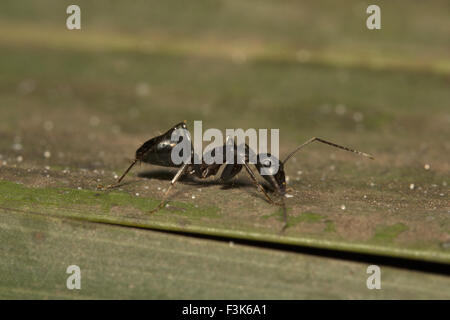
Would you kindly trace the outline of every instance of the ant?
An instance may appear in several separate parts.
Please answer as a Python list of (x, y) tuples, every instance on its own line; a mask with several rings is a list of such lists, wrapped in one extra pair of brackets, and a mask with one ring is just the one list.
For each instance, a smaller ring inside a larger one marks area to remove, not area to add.
[[(236, 162), (237, 152), (237, 146), (233, 143), (235, 162), (226, 164), (225, 157), (227, 145), (225, 144), (212, 150), (210, 155), (215, 156), (219, 151), (224, 158), (221, 164), (217, 163), (207, 164), (203, 159), (201, 163), (195, 165), (194, 160), (195, 154), (191, 152), (190, 161), (179, 164), (175, 164), (172, 159), (172, 150), (180, 141), (177, 142), (172, 140), (172, 135), (175, 130), (187, 130), (186, 121), (175, 125), (165, 133), (155, 137), (147, 141), (140, 147), (136, 151), (135, 158), (131, 164), (114, 185), (104, 187), (100, 185), (96, 188), (103, 189), (108, 189), (117, 187), (132, 168), (138, 162), (142, 162), (154, 165), (167, 167), (180, 168), (172, 179), (170, 185), (165, 192), (159, 205), (150, 212), (155, 212), (161, 209), (165, 203), (171, 190), (179, 179), (185, 174), (191, 175), (200, 179), (204, 179), (216, 175), (221, 167), (225, 165), (220, 177), (219, 182), (225, 182), (229, 181), (234, 177), (244, 168), (257, 188), (271, 204), (280, 205), (273, 200), (258, 181), (256, 175), (250, 167), (249, 159), (253, 152), (246, 143), (243, 150), (245, 150), (244, 161)], [(316, 141), (373, 159), (373, 157), (369, 154), (348, 148), (319, 138), (314, 137), (295, 148), (282, 162), (269, 154), (258, 154), (256, 157), (257, 161), (254, 165), (259, 173), (262, 168), (270, 169), (273, 160), (278, 162), (277, 171), (269, 170), (269, 174), (261, 175), (269, 184), (272, 188), (272, 191), (276, 190), (282, 201), (284, 222), (283, 231), (287, 226), (287, 212), (283, 197), (286, 192), (286, 182), (284, 166), (289, 159), (298, 151), (309, 144)], [(191, 143), (189, 135), (187, 136), (189, 144)], [(271, 157), (271, 161), (267, 161), (267, 157)]]

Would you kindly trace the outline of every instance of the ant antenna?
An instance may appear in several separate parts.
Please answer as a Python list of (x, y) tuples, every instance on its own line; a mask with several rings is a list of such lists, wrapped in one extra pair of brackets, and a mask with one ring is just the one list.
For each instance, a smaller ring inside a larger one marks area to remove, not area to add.
[(116, 184), (119, 184), (122, 180), (127, 174), (136, 163), (137, 163), (138, 159), (137, 159), (133, 160), (133, 161), (128, 168), (122, 175), (118, 180)]
[(374, 158), (372, 155), (362, 152), (345, 147), (316, 137), (315, 136), (298, 147), (287, 156), (283, 162), (284, 165), (297, 151), (298, 151), (302, 148), (311, 143), (315, 141), (321, 142), (332, 146), (338, 148), (351, 152), (358, 154), (362, 156), (367, 157), (373, 160)]
[(139, 160), (135, 158), (128, 168), (122, 175), (115, 184), (106, 186), (106, 187), (102, 185), (99, 184), (97, 187), (97, 189), (105, 189), (103, 190), (111, 189), (118, 186), (123, 179), (131, 169)]

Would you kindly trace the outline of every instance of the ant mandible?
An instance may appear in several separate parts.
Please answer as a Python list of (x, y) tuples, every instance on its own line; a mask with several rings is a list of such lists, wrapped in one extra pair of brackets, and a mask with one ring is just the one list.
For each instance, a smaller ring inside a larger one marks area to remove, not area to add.
[[(147, 141), (140, 147), (136, 151), (135, 158), (131, 164), (114, 185), (110, 185), (106, 187), (98, 186), (98, 188), (105, 189), (113, 188), (118, 186), (126, 175), (137, 162), (142, 162), (154, 165), (168, 167), (179, 168), (171, 182), (170, 186), (166, 190), (160, 203), (152, 212), (156, 212), (162, 208), (167, 200), (170, 191), (181, 177), (185, 174), (191, 175), (200, 179), (204, 179), (216, 175), (221, 167), (225, 165), (220, 177), (220, 182), (226, 182), (230, 180), (234, 177), (244, 168), (257, 188), (271, 204), (279, 205), (269, 195), (258, 181), (256, 176), (250, 166), (249, 159), (253, 151), (245, 143), (244, 150), (243, 161), (236, 161), (237, 153), (237, 146), (233, 144), (235, 160), (233, 163), (226, 163), (225, 158), (220, 164), (216, 163), (208, 164), (202, 159), (201, 163), (195, 164), (193, 151), (190, 156), (192, 160), (179, 164), (175, 164), (172, 159), (172, 153), (173, 149), (180, 141), (177, 142), (172, 140), (172, 135), (175, 130), (187, 130), (186, 120), (174, 126), (165, 133)], [(309, 144), (316, 141), (373, 159), (373, 157), (369, 154), (348, 148), (319, 138), (313, 137), (296, 148), (282, 161), (279, 160), (269, 154), (258, 154), (256, 157), (257, 161), (254, 165), (259, 173), (270, 185), (278, 194), (282, 201), (284, 222), (283, 231), (287, 225), (287, 212), (283, 197), (286, 192), (286, 182), (284, 166), (289, 159), (299, 150)], [(267, 161), (267, 157), (271, 157), (271, 161), (278, 161), (278, 170), (268, 174), (261, 175), (259, 171), (263, 168), (270, 169), (271, 165), (270, 161)], [(212, 150), (212, 154), (220, 152), (223, 157), (225, 157), (227, 145), (225, 144)]]

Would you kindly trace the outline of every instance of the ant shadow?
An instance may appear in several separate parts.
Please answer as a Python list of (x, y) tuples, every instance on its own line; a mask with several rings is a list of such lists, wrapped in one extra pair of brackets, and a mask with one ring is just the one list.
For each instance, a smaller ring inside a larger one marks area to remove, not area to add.
[[(220, 178), (211, 178), (206, 180), (200, 179), (188, 174), (184, 174), (178, 181), (180, 183), (200, 187), (204, 187), (221, 186), (221, 190), (237, 189), (242, 188), (249, 189), (246, 187), (254, 187), (254, 184), (250, 180), (245, 177), (239, 176), (225, 182), (220, 180)], [(167, 181), (171, 181), (177, 172), (173, 170), (163, 170), (157, 169), (155, 170), (149, 170), (138, 173), (137, 176), (141, 178), (163, 180)], [(267, 192), (272, 192), (273, 190), (264, 182), (260, 183)]]
[[(217, 178), (212, 178), (205, 180), (200, 179), (188, 174), (186, 174), (179, 178), (178, 182), (183, 184), (201, 186), (208, 187), (220, 185), (223, 189), (227, 189), (252, 186), (254, 185), (249, 181), (247, 181), (241, 177), (238, 177), (230, 181), (224, 182)], [(167, 181), (171, 181), (175, 175), (177, 171), (167, 170), (149, 170), (141, 172), (136, 175), (141, 178), (163, 180)]]

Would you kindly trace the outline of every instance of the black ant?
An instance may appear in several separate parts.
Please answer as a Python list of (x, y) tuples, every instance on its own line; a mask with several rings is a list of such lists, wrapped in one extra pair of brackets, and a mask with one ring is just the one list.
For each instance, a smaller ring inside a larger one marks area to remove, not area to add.
[[(226, 144), (211, 151), (212, 156), (216, 152), (221, 152), (224, 158), (221, 164), (217, 163), (207, 164), (203, 159), (201, 163), (195, 164), (194, 160), (195, 154), (191, 152), (191, 161), (179, 164), (175, 164), (172, 159), (172, 150), (180, 141), (177, 142), (172, 140), (172, 135), (175, 130), (187, 130), (186, 122), (181, 122), (173, 127), (163, 134), (146, 141), (136, 152), (135, 158), (131, 164), (114, 185), (103, 187), (99, 184), (98, 188), (105, 189), (113, 188), (118, 186), (126, 175), (137, 162), (142, 162), (167, 167), (180, 168), (173, 178), (160, 203), (151, 213), (160, 210), (164, 205), (171, 189), (184, 174), (192, 175), (200, 179), (204, 179), (217, 174), (222, 165), (225, 165), (220, 177), (220, 182), (226, 182), (230, 180), (234, 177), (244, 168), (257, 188), (271, 204), (276, 204), (258, 181), (256, 175), (250, 167), (249, 159), (252, 151), (245, 143), (245, 155), (242, 157), (246, 160), (240, 162), (236, 161), (237, 153), (237, 146), (233, 144), (235, 158), (233, 163), (226, 163), (225, 158), (227, 145)], [(283, 197), (286, 192), (286, 183), (284, 166), (289, 159), (299, 150), (309, 144), (316, 141), (326, 144), (373, 159), (371, 155), (342, 146), (336, 144), (319, 138), (313, 137), (296, 148), (282, 161), (273, 157), (269, 159), (278, 162), (278, 170), (273, 174), (269, 174), (261, 175), (279, 195), (282, 201), (284, 220), (283, 231), (287, 225), (287, 214)], [(262, 168), (270, 168), (271, 164), (266, 158), (272, 156), (268, 153), (263, 155), (259, 153), (256, 157), (257, 161), (254, 165), (259, 173)]]

